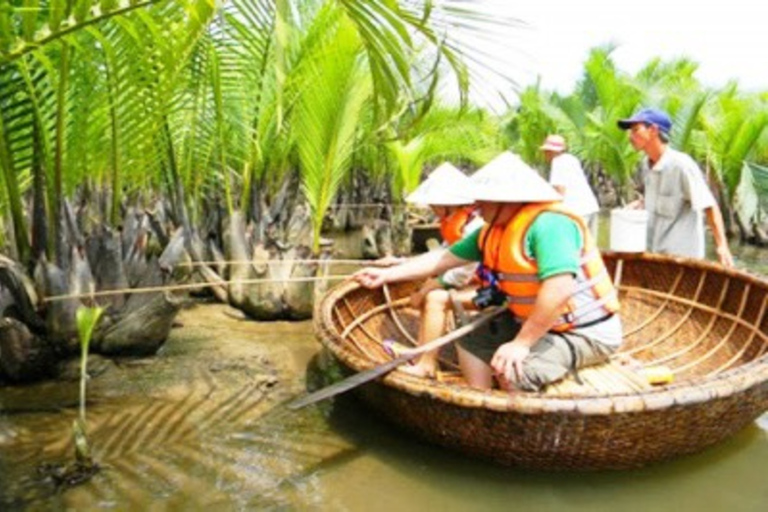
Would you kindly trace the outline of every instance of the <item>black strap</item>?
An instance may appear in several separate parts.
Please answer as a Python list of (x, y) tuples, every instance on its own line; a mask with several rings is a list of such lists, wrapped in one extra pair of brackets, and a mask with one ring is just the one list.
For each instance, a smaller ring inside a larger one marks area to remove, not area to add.
[(596, 325), (603, 322), (608, 320), (614, 316), (612, 312), (599, 318), (580, 324), (573, 326), (574, 329), (584, 328)]
[(456, 324), (456, 327), (460, 327), (469, 323), (469, 318), (461, 302), (457, 296), (455, 290), (449, 290), (449, 295), (453, 309), (454, 316)]

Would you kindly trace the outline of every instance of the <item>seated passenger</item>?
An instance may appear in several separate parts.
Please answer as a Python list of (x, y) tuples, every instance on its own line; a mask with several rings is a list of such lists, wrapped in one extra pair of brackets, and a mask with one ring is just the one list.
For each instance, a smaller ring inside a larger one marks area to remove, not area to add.
[(486, 223), (484, 227), (446, 249), (425, 254), (388, 268), (365, 268), (355, 274), (355, 279), (364, 287), (375, 288), (390, 282), (406, 281), (439, 274), (472, 261), (481, 262), (484, 288), (507, 302), (508, 310), (458, 341), (460, 365), (465, 378), (471, 386), (483, 389), (491, 388), (495, 380), (505, 389), (539, 390), (581, 367), (605, 361), (621, 345), (622, 333), (617, 294), (594, 241), (581, 216), (568, 210), (560, 204), (560, 194), (516, 155), (505, 152), (470, 177), (473, 197)]
[[(409, 203), (429, 205), (440, 221), (440, 232), (444, 247), (451, 245), (467, 234), (482, 226), (483, 222), (474, 206), (472, 197), (467, 192), (470, 186), (469, 178), (449, 163), (443, 163), (431, 173), (427, 179), (405, 199)], [(418, 344), (423, 344), (444, 334), (446, 322), (450, 311), (454, 308), (454, 301), (466, 305), (470, 304), (475, 292), (474, 279), (476, 264), (472, 263), (449, 270), (438, 277), (430, 277), (419, 290), (411, 296), (411, 305), (421, 311), (421, 320), (418, 337)], [(422, 354), (415, 365), (399, 367), (401, 370), (417, 376), (435, 377), (438, 369), (438, 351)]]

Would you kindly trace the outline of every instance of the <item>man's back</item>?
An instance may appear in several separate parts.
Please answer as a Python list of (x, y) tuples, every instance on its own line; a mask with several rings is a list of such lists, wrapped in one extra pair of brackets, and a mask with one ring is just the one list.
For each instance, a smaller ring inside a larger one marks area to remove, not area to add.
[(579, 160), (574, 156), (568, 153), (563, 153), (553, 158), (551, 165), (550, 183), (554, 186), (565, 188), (563, 203), (579, 215), (586, 216), (599, 211), (599, 206), (596, 198), (587, 180)]

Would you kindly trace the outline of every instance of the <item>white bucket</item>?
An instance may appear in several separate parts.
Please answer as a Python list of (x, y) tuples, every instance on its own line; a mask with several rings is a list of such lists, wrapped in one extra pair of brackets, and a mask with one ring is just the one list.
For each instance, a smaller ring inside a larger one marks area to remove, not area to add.
[(642, 209), (615, 209), (611, 211), (610, 224), (610, 250), (618, 252), (644, 252), (646, 248), (648, 212)]

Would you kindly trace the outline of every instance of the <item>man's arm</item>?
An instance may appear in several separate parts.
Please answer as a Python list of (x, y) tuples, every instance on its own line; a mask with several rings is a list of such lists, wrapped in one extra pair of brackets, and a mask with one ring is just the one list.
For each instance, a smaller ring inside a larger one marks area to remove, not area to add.
[(714, 239), (718, 259), (722, 265), (729, 268), (733, 267), (733, 259), (727, 242), (722, 214), (715, 197), (707, 184), (703, 170), (688, 156), (689, 165), (683, 167), (683, 191), (684, 195), (691, 205), (692, 210), (702, 211), (705, 215)]
[(373, 267), (363, 268), (351, 277), (366, 288), (377, 288), (386, 283), (398, 282), (438, 275), (449, 269), (470, 263), (468, 261), (456, 256), (446, 249), (432, 251), (408, 260), (401, 264), (385, 268)]
[(721, 264), (728, 268), (732, 268), (734, 265), (733, 257), (730, 251), (725, 233), (723, 218), (719, 208), (716, 204), (705, 209), (705, 213), (715, 242), (717, 257)]
[(524, 359), (528, 356), (530, 350), (555, 324), (562, 313), (567, 302), (573, 294), (575, 289), (575, 278), (571, 273), (553, 276), (543, 281), (533, 309), (529, 318), (526, 319), (515, 339), (499, 347), (493, 357), (491, 365), (498, 375), (504, 376), (507, 380), (515, 382), (522, 376)]

